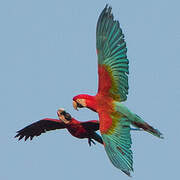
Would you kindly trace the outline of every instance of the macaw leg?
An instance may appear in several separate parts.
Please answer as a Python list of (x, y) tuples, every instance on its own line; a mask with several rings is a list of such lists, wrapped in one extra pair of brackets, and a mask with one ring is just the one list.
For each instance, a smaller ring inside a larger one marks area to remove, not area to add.
[(101, 144), (103, 144), (103, 141), (101, 137), (98, 133), (94, 132), (91, 136), (92, 139), (100, 143)]
[(90, 138), (88, 138), (88, 143), (90, 147), (91, 145), (92, 142), (95, 146), (96, 143)]

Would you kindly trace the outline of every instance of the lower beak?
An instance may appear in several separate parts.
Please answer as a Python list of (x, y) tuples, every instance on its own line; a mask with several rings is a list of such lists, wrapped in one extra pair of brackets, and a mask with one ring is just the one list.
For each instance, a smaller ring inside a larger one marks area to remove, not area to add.
[(74, 100), (73, 102), (73, 105), (74, 109), (78, 111), (77, 104)]

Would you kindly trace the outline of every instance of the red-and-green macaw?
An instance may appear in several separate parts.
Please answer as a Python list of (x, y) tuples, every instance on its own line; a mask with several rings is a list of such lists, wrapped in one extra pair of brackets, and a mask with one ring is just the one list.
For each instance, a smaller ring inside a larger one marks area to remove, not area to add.
[(128, 91), (128, 83), (129, 65), (128, 67), (129, 62), (126, 55), (127, 51), (126, 45), (123, 34), (118, 21), (114, 19), (113, 15), (111, 12), (111, 7), (106, 6), (100, 15), (97, 23), (96, 34), (96, 44), (98, 60), (98, 72), (99, 82), (98, 91), (95, 96), (91, 96), (86, 94), (82, 94), (78, 95), (73, 98), (73, 106), (76, 110), (79, 106), (79, 108), (86, 107), (98, 113), (99, 117), (100, 125), (100, 130), (104, 144), (105, 149), (108, 156), (110, 160), (114, 166), (120, 169), (125, 173), (130, 176), (130, 172), (133, 171), (133, 160), (131, 148), (131, 144), (130, 125), (141, 128), (146, 131), (162, 139), (162, 134), (147, 123), (140, 117), (134, 113), (131, 112), (126, 106), (121, 103), (127, 99)]
[(99, 121), (95, 120), (88, 121), (84, 122), (81, 122), (72, 117), (70, 117), (72, 116), (63, 109), (61, 107), (57, 112), (59, 119), (55, 119), (47, 118), (43, 119), (29, 125), (22, 129), (18, 131), (17, 130), (17, 135), (15, 137), (19, 138), (20, 141), (24, 136), (25, 138), (25, 142), (29, 137), (31, 141), (32, 140), (34, 136), (38, 136), (47, 131), (49, 131), (57, 129), (67, 129), (71, 135), (77, 138), (84, 139), (82, 138), (87, 138), (88, 140), (89, 146), (91, 146), (91, 143), (95, 144), (94, 140), (102, 144), (103, 144), (103, 142), (101, 136), (97, 133), (95, 131), (99, 130)]

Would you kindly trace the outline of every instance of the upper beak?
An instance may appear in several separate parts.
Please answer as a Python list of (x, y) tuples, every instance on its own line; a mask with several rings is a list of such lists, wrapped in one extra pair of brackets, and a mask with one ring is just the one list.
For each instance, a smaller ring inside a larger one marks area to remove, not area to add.
[(62, 116), (59, 111), (58, 109), (57, 113), (59, 120), (62, 120), (61, 117), (62, 119)]
[(61, 117), (64, 116), (60, 114), (65, 111), (63, 108), (59, 108), (57, 111), (57, 114), (60, 120), (61, 120)]
[(73, 105), (74, 109), (78, 111), (77, 103), (74, 101), (73, 100)]
[(57, 113), (58, 117), (61, 122), (63, 117), (58, 111)]

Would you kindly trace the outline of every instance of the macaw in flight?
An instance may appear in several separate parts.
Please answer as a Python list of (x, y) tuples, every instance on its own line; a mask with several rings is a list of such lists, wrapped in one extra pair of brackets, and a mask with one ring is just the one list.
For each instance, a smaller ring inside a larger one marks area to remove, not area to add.
[(63, 109), (61, 107), (57, 112), (59, 119), (55, 119), (47, 118), (43, 119), (29, 125), (22, 129), (18, 131), (17, 132), (17, 136), (16, 134), (15, 138), (17, 137), (20, 141), (24, 136), (25, 138), (25, 142), (29, 137), (31, 141), (32, 140), (34, 136), (38, 136), (47, 131), (49, 131), (59, 129), (67, 129), (71, 135), (77, 138), (84, 139), (82, 138), (87, 138), (89, 146), (91, 146), (91, 143), (95, 144), (94, 140), (101, 144), (103, 144), (103, 142), (101, 136), (97, 133), (95, 131), (99, 130), (99, 121), (95, 120), (88, 121), (84, 122), (81, 122), (72, 117), (70, 117), (72, 116)]
[(114, 19), (113, 15), (111, 12), (112, 8), (106, 5), (99, 17), (97, 24), (96, 31), (96, 45), (98, 60), (98, 91), (95, 96), (91, 96), (86, 94), (82, 94), (78, 95), (73, 98), (73, 106), (77, 111), (77, 108), (82, 108), (86, 107), (98, 113), (99, 117), (100, 125), (100, 133), (101, 133), (107, 155), (114, 166), (120, 169), (126, 174), (130, 176), (131, 171), (133, 171), (133, 160), (131, 148), (131, 144), (130, 125), (140, 128), (160, 138), (163, 138), (159, 130), (155, 129), (136, 114), (132, 112), (124, 105), (120, 102), (126, 101), (128, 93), (129, 85), (128, 87), (129, 62), (126, 55), (127, 51), (126, 45), (123, 34), (118, 21)]

